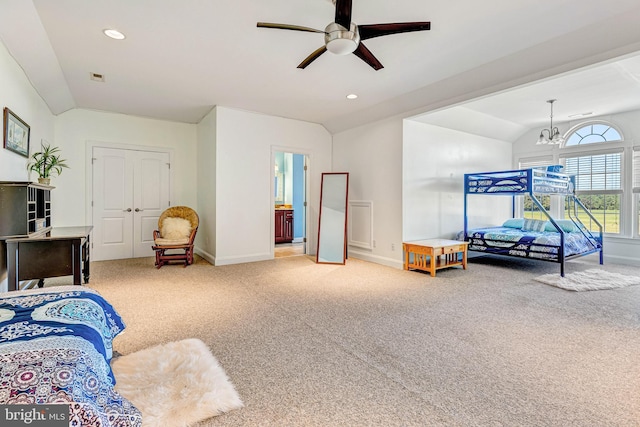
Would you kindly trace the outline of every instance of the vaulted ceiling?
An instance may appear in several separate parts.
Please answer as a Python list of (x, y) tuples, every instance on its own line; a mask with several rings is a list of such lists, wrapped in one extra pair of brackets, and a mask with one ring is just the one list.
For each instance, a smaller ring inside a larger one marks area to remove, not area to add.
[(553, 120), (555, 124), (568, 121), (577, 121), (640, 109), (640, 55), (633, 54), (626, 57), (608, 61), (496, 93), (471, 101), (415, 117), (414, 120), (501, 140), (514, 141), (532, 128), (540, 129), (549, 126), (551, 112), (548, 100), (555, 99), (553, 114)]
[[(323, 124), (332, 133), (395, 115), (409, 116), (478, 99), (465, 107), (523, 126), (533, 126), (548, 119), (546, 99), (557, 98), (559, 115), (598, 110), (606, 113), (639, 108), (640, 61), (627, 56), (640, 51), (640, 3), (636, 0), (587, 1), (583, 0), (456, 0), (395, 0), (353, 0), (352, 20), (359, 24), (431, 20), (431, 30), (380, 37), (364, 42), (385, 67), (377, 72), (354, 55), (340, 56), (326, 53), (302, 71), (296, 66), (323, 43), (323, 34), (256, 28), (257, 21), (284, 23), (322, 29), (334, 19), (334, 6), (330, 0), (106, 0), (0, 0), (0, 37), (55, 115), (72, 108), (86, 108), (196, 124), (214, 105), (218, 105)], [(502, 98), (485, 97), (524, 84), (527, 90)], [(127, 36), (121, 41), (108, 39), (101, 30), (114, 27)], [(591, 74), (568, 73), (580, 67), (590, 67)], [(103, 74), (104, 82), (90, 80), (91, 73)], [(346, 100), (348, 93), (358, 94), (358, 100)], [(549, 78), (561, 74), (563, 79)]]

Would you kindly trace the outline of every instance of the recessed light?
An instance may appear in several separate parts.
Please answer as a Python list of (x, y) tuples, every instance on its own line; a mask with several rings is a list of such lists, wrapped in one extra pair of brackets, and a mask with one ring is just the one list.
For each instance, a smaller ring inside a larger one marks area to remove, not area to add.
[(345, 97), (350, 100), (357, 99), (358, 97), (358, 95), (354, 94), (350, 94)]
[(122, 33), (114, 29), (106, 29), (102, 31), (105, 35), (113, 39), (120, 40), (125, 39), (125, 35)]

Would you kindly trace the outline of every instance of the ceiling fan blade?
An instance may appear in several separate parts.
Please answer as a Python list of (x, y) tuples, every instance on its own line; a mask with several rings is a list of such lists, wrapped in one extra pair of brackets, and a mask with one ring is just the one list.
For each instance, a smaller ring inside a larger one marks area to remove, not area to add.
[(358, 46), (358, 48), (352, 53), (371, 66), (375, 71), (379, 70), (383, 68), (383, 66), (373, 54), (369, 50), (361, 41)]
[(391, 23), (383, 24), (361, 25), (358, 26), (358, 30), (361, 40), (364, 40), (376, 37), (399, 33), (409, 32), (430, 30), (430, 22), (407, 22), (405, 23)]
[(304, 69), (321, 55), (327, 51), (327, 50), (326, 46), (322, 46), (315, 51), (299, 64), (297, 68)]
[(295, 25), (286, 24), (272, 23), (258, 22), (256, 27), (269, 28), (278, 29), (291, 30), (309, 32), (321, 33), (325, 34), (325, 31), (315, 29), (307, 27)]
[(352, 0), (336, 0), (335, 3), (336, 8), (335, 15), (335, 23), (340, 25), (346, 29), (350, 29), (351, 21), (352, 4)]

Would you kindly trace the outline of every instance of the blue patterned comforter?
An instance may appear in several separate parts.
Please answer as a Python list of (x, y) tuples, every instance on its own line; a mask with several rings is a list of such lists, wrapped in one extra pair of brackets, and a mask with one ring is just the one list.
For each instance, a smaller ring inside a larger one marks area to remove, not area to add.
[(70, 404), (70, 425), (85, 426), (141, 426), (141, 413), (113, 389), (115, 382), (110, 365), (113, 338), (125, 328), (123, 321), (111, 305), (93, 289), (77, 286), (63, 286), (0, 294), (0, 404)]
[[(559, 249), (561, 245), (560, 233), (554, 232), (547, 232), (525, 231), (516, 228), (502, 227), (475, 228), (467, 231), (469, 250), (480, 251), (491, 253), (540, 259), (555, 260), (559, 259)], [(565, 257), (591, 252), (600, 245), (593, 239), (588, 239), (581, 231), (571, 233), (565, 233), (564, 252)], [(463, 231), (458, 236), (458, 240), (464, 240)]]

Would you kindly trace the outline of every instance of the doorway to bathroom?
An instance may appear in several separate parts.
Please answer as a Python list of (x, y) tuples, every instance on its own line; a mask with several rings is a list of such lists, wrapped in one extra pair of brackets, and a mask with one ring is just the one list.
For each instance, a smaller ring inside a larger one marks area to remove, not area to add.
[(274, 183), (273, 187), (274, 217), (274, 258), (307, 254), (307, 238), (306, 186), (307, 156), (303, 154), (281, 151), (274, 151)]

